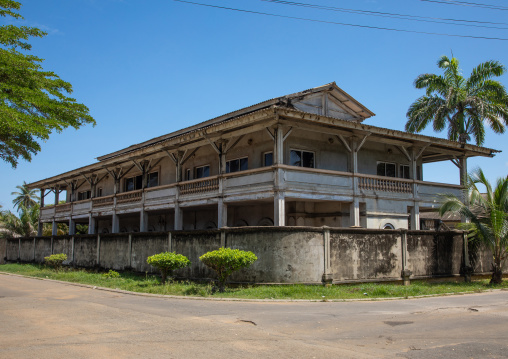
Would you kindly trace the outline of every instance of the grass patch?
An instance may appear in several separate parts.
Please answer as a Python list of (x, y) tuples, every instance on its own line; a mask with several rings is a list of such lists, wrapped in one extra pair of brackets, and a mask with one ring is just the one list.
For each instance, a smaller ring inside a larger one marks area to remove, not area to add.
[(0, 271), (35, 277), (52, 279), (137, 292), (172, 295), (226, 298), (259, 299), (304, 299), (325, 301), (329, 300), (379, 298), (408, 297), (426, 295), (435, 295), (452, 293), (481, 292), (491, 289), (508, 289), (508, 280), (499, 285), (494, 286), (488, 285), (488, 279), (477, 280), (470, 283), (465, 283), (461, 281), (453, 282), (414, 280), (409, 287), (397, 283), (365, 283), (334, 285), (327, 287), (319, 285), (250, 285), (227, 288), (225, 293), (219, 293), (214, 291), (211, 283), (200, 283), (189, 281), (180, 281), (170, 280), (162, 286), (159, 276), (129, 272), (121, 272), (118, 277), (83, 269), (64, 268), (58, 272), (44, 266), (35, 264), (5, 264), (0, 266)]

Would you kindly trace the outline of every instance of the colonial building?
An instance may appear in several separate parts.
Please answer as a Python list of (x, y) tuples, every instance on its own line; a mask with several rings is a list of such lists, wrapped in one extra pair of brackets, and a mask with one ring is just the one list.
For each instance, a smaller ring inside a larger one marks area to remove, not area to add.
[[(99, 157), (96, 163), (33, 183), (28, 187), (41, 189), (42, 203), (40, 222), (52, 222), (56, 234), (56, 223), (68, 223), (72, 235), (76, 224), (86, 224), (90, 233), (135, 232), (200, 229), (240, 226), (312, 226), (420, 229), (420, 212), (436, 209), (439, 193), (460, 194), (461, 186), (424, 181), (423, 165), (430, 162), (451, 161), (456, 165), (462, 177), (467, 171), (467, 158), (475, 156), (493, 157), (497, 150), (367, 125), (362, 122), (374, 114), (335, 84), (331, 84), (259, 103), (166, 135)], [(54, 204), (48, 205), (49, 193), (54, 193)], [(65, 195), (66, 204), (60, 203)]]

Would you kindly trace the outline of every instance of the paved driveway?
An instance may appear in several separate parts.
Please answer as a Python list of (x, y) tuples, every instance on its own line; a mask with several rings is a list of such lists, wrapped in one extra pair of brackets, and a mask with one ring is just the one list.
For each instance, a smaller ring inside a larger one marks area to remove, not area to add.
[(116, 293), (54, 282), (0, 274), (0, 358), (278, 358), (501, 358), (508, 358), (508, 291), (503, 292), (410, 300), (335, 303), (325, 302), (232, 302), (148, 297)]

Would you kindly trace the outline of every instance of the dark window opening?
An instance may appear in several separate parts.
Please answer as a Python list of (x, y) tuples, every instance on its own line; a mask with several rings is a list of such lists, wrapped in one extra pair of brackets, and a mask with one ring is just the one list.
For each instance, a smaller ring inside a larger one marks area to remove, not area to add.
[(243, 158), (232, 160), (226, 162), (226, 173), (230, 173), (247, 170), (248, 168), (248, 158), (246, 157), (244, 158)]
[(207, 177), (210, 175), (210, 169), (208, 165), (206, 166), (196, 167), (195, 170), (195, 178), (197, 179)]
[(264, 166), (272, 166), (273, 164), (273, 152), (268, 152), (264, 154), (264, 158), (263, 160)]
[(78, 192), (78, 201), (90, 199), (91, 197), (91, 192), (89, 189), (88, 191)]
[(379, 176), (396, 177), (396, 167), (395, 163), (378, 162), (377, 167), (377, 175)]
[(306, 151), (298, 150), (291, 150), (290, 153), (290, 165), (295, 166), (311, 168), (314, 168), (314, 154), (315, 153)]

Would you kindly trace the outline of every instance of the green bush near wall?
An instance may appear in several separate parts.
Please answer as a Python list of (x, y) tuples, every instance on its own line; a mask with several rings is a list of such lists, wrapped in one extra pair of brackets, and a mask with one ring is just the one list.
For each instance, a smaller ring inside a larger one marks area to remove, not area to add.
[(147, 263), (160, 271), (162, 279), (161, 281), (163, 285), (166, 281), (168, 274), (171, 275), (174, 270), (190, 266), (191, 263), (189, 259), (183, 255), (172, 252), (164, 252), (157, 254), (153, 255), (147, 258)]
[(227, 248), (219, 248), (221, 249), (206, 253), (199, 258), (204, 264), (214, 270), (218, 274), (219, 290), (220, 292), (224, 292), (226, 279), (234, 272), (242, 268), (248, 267), (258, 259), (255, 254), (249, 251)]
[(67, 260), (67, 255), (63, 253), (59, 253), (61, 254), (53, 254), (44, 258), (44, 260), (45, 264), (51, 267), (56, 271), (60, 270), (64, 261)]

